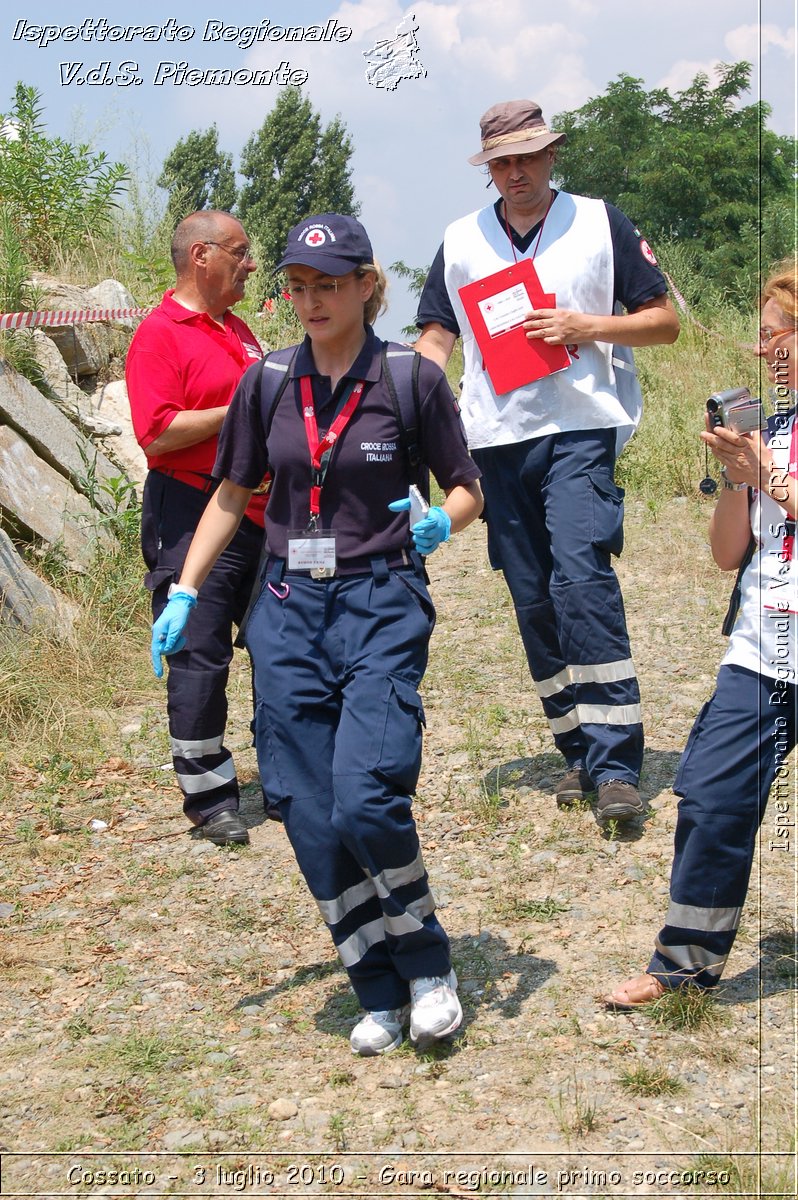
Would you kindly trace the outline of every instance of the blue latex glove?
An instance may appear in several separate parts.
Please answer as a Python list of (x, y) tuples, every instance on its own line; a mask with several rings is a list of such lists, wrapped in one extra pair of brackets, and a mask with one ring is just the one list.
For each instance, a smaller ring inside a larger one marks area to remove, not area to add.
[[(451, 519), (444, 509), (438, 506), (432, 506), (426, 516), (412, 526), (411, 531), (416, 549), (423, 555), (428, 555), (434, 552), (441, 543), (449, 539), (451, 532)], [(410, 511), (410, 498), (404, 498), (389, 503), (388, 508), (393, 511)]]
[(177, 591), (170, 598), (165, 608), (152, 627), (151, 655), (155, 676), (160, 679), (163, 675), (163, 665), (161, 656), (177, 652), (185, 646), (185, 639), (182, 635), (188, 621), (191, 611), (197, 604), (196, 598), (188, 593)]
[(423, 555), (428, 555), (434, 552), (441, 543), (449, 539), (451, 531), (451, 519), (446, 511), (438, 506), (432, 506), (426, 516), (410, 528), (417, 550)]

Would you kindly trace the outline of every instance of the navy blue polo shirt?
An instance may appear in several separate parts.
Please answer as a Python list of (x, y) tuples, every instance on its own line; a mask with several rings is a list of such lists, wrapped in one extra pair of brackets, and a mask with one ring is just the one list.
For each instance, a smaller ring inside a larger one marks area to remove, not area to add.
[[(300, 392), (300, 376), (311, 378), (320, 438), (330, 426), (347, 382), (366, 381), (357, 409), (334, 446), (321, 495), (321, 527), (335, 531), (338, 567), (362, 566), (369, 555), (395, 555), (411, 544), (407, 513), (393, 513), (387, 508), (389, 502), (408, 495), (409, 469), (390, 395), (383, 378), (381, 354), (385, 344), (366, 326), (366, 341), (352, 366), (332, 393), (330, 377), (319, 374), (313, 359), (310, 339), (305, 337), (290, 368), (288, 384), (272, 417), (267, 446), (265, 432), (270, 400), (279, 384), (267, 379), (267, 400), (262, 400), (258, 369), (246, 371), (233, 397), (220, 436), (214, 474), (245, 488), (257, 488), (269, 465), (274, 477), (265, 517), (268, 548), (274, 556), (287, 558), (287, 532), (307, 527), (309, 515), (311, 466)], [(475, 481), (481, 473), (470, 457), (457, 405), (443, 373), (429, 360), (421, 358), (419, 376), (420, 421), (419, 440), (422, 457), (443, 490)]]
[[(643, 247), (648, 245), (640, 232), (624, 214), (612, 204), (605, 202), (609, 220), (614, 260), (614, 301), (618, 301), (631, 313), (648, 301), (667, 293), (667, 283), (660, 269), (646, 258)], [(432, 322), (440, 323), (447, 331), (459, 336), (460, 330), (447, 291), (444, 278), (444, 252), (442, 244), (433, 261), (422, 293), (416, 318), (416, 325), (420, 327)], [(513, 243), (520, 252), (525, 253), (539, 233), (540, 222), (522, 236), (510, 227)], [(502, 213), (500, 197), (494, 206), (497, 221), (506, 229)]]

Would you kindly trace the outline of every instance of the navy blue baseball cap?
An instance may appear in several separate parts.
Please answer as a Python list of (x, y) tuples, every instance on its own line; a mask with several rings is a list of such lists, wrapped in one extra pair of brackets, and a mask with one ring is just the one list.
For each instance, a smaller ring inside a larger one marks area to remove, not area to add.
[(277, 269), (293, 264), (307, 266), (332, 276), (344, 275), (363, 263), (374, 262), (372, 247), (364, 227), (354, 217), (333, 213), (325, 213), (305, 218), (289, 232), (285, 251)]

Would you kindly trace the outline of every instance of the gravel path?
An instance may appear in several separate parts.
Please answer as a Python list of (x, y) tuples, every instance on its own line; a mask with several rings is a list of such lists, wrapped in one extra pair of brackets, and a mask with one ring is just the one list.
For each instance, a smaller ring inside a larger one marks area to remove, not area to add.
[(243, 663), (237, 669), (230, 744), (237, 748), (253, 845), (240, 853), (220, 850), (188, 838), (168, 771), (159, 686), (147, 711), (119, 712), (120, 752), (89, 780), (62, 788), (58, 797), (66, 831), (48, 835), (42, 800), (56, 785), (28, 766), (5, 764), (19, 800), (4, 826), (21, 832), (3, 845), (0, 1112), (3, 1194), (50, 1195), (522, 1195), (795, 1195), (795, 841), (786, 852), (768, 850), (775, 814), (767, 813), (752, 889), (723, 990), (696, 1025), (670, 1026), (645, 1013), (610, 1015), (596, 1000), (603, 990), (644, 966), (665, 909), (676, 801), (669, 787), (692, 719), (710, 693), (724, 642), (718, 631), (730, 584), (708, 562), (705, 506), (676, 500), (660, 508), (631, 505), (620, 571), (643, 696), (648, 748), (641, 788), (650, 810), (639, 826), (613, 839), (600, 829), (591, 809), (558, 813), (550, 790), (561, 768), (529, 685), (506, 591), (487, 566), (482, 527), (468, 530), (430, 562), (439, 617), (425, 689), (428, 745), (415, 810), (431, 880), (452, 945), (465, 1008), (464, 1031), (453, 1045), (419, 1057), (407, 1047), (384, 1059), (356, 1060), (347, 1042), (357, 1007), (279, 826), (262, 820), (247, 729), (248, 683)]

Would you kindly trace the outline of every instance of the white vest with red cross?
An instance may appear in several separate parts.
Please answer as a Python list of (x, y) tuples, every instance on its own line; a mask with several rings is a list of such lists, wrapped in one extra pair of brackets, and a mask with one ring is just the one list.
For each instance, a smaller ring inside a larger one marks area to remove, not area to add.
[(605, 202), (559, 191), (547, 215), (538, 245), (535, 238), (526, 253), (514, 248), (492, 205), (458, 220), (447, 228), (444, 238), (445, 283), (463, 337), (464, 375), (461, 409), (471, 449), (509, 444), (545, 435), (577, 429), (617, 428), (618, 450), (632, 434), (640, 420), (642, 400), (630, 349), (604, 342), (578, 344), (569, 368), (504, 394), (497, 395), (482, 365), (482, 358), (457, 290), (466, 284), (498, 272), (517, 259), (532, 258), (545, 293), (555, 293), (557, 307), (596, 314), (613, 314), (614, 272), (613, 246)]

